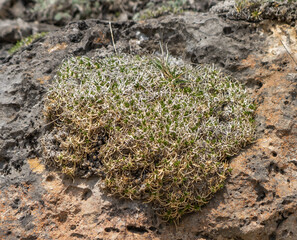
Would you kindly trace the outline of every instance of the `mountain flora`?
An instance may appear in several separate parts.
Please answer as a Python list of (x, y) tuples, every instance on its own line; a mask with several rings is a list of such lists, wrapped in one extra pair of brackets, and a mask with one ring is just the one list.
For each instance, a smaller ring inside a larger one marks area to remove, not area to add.
[(23, 40), (18, 41), (12, 48), (10, 48), (8, 52), (11, 54), (12, 54), (24, 47), (28, 46), (34, 41), (45, 36), (48, 33), (46, 32), (40, 32), (42, 33), (37, 33), (22, 39)]
[(138, 199), (152, 203), (157, 213), (167, 220), (178, 220), (183, 214), (196, 211), (212, 197), (214, 193), (221, 189), (230, 170), (226, 158), (238, 153), (242, 147), (253, 140), (254, 132), (253, 115), (255, 106), (242, 85), (237, 81), (223, 74), (213, 66), (202, 66), (194, 67), (188, 64), (175, 64), (176, 61), (169, 61), (147, 56), (137, 56), (123, 55), (121, 56), (112, 56), (101, 59), (90, 59), (86, 57), (73, 57), (65, 60), (57, 73), (45, 103), (45, 113), (49, 121), (54, 123), (53, 135), (56, 141), (48, 142), (46, 137), (43, 141), (44, 149), (44, 157), (48, 162), (57, 166), (65, 173), (73, 176), (78, 175), (80, 168), (88, 168), (102, 177), (104, 181), (104, 188), (113, 194), (130, 199)]
[(271, 3), (277, 8), (279, 4), (283, 3), (287, 3), (292, 4), (297, 3), (297, 0), (236, 0), (235, 3), (235, 7), (236, 9), (239, 13), (245, 10), (251, 10), (251, 17), (257, 18), (258, 17), (261, 15), (261, 6), (262, 6), (266, 3)]

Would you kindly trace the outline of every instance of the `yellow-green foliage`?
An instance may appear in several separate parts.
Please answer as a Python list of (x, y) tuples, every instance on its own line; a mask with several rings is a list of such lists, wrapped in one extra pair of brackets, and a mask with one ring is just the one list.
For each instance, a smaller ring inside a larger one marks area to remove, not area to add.
[(43, 33), (38, 33), (25, 38), (24, 38), (16, 43), (12, 48), (7, 51), (11, 54), (19, 50), (23, 47), (29, 46), (33, 41), (39, 38), (44, 37), (47, 33), (45, 32), (41, 32)]
[[(197, 211), (222, 187), (227, 175), (230, 170), (226, 158), (239, 152), (242, 147), (253, 140), (254, 133), (253, 114), (255, 106), (240, 83), (224, 75), (216, 67), (206, 66), (193, 67), (187, 64), (176, 65), (173, 61), (168, 61), (146, 57), (124, 55), (107, 57), (103, 59), (93, 60), (83, 57), (74, 57), (64, 61), (56, 76), (45, 102), (45, 112), (49, 121), (54, 121), (56, 138), (59, 148), (54, 155), (45, 151), (45, 158), (60, 167), (64, 173), (75, 175), (82, 163), (86, 161), (87, 157), (95, 154), (102, 164), (97, 170), (105, 173), (105, 188), (110, 192), (123, 198), (138, 199), (152, 203), (157, 213), (167, 220), (178, 220), (183, 214)], [(101, 145), (97, 143), (102, 136), (107, 136), (107, 141)], [(45, 150), (49, 149), (45, 141)]]

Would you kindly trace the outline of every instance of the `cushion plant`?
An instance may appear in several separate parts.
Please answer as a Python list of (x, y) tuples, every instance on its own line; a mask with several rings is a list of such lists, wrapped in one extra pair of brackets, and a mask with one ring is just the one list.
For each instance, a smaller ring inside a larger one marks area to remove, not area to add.
[(245, 145), (253, 140), (254, 133), (253, 114), (255, 107), (243, 86), (237, 81), (223, 74), (213, 66), (193, 66), (184, 63), (177, 65), (174, 61), (162, 60), (151, 57), (123, 55), (121, 56), (112, 56), (97, 60), (84, 57), (73, 57), (64, 61), (57, 74), (45, 101), (45, 113), (49, 121), (54, 121), (55, 148), (50, 148), (50, 143), (44, 144), (45, 158), (60, 168), (64, 173), (76, 176), (81, 166), (91, 166), (92, 161), (99, 162), (96, 170), (103, 178), (105, 188), (111, 193), (124, 198), (137, 199), (152, 203), (157, 213), (167, 220), (178, 220), (183, 214), (199, 210), (202, 205), (208, 202), (215, 192), (222, 188), (230, 169), (226, 157), (236, 155)]

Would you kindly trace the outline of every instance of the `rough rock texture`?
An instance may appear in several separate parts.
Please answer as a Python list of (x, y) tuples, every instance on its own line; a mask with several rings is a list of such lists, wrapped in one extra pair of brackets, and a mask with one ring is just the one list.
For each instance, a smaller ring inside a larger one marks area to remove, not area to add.
[(29, 13), (31, 8), (32, 8), (34, 1), (28, 0), (0, 0), (0, 19), (10, 19), (23, 18)]
[(1, 60), (6, 58), (9, 54), (9, 49), (14, 46), (15, 43), (33, 34), (39, 33), (42, 32), (48, 32), (53, 31), (57, 29), (58, 28), (52, 25), (51, 25), (39, 23), (34, 22), (34, 23), (25, 22), (20, 18), (12, 20), (0, 20), (0, 58)]
[(267, 21), (257, 24), (240, 21), (225, 20), (210, 14), (187, 13), (180, 16), (162, 18), (139, 23), (129, 22), (111, 24), (118, 52), (145, 54), (159, 51), (159, 42), (163, 43), (171, 54), (195, 63), (214, 63), (246, 84), (258, 105), (256, 118), (257, 126), (257, 141), (245, 149), (236, 157), (230, 159), (233, 171), (224, 188), (198, 213), (185, 216), (177, 226), (163, 223), (154, 213), (149, 205), (110, 197), (99, 189), (100, 180), (95, 178), (87, 179), (69, 179), (44, 165), (41, 159), (40, 136), (52, 126), (44, 124), (42, 115), (43, 97), (56, 70), (63, 58), (72, 55), (83, 55), (103, 57), (114, 52), (108, 23), (97, 20), (80, 21), (68, 24), (65, 28), (50, 34), (1, 62), (0, 74), (0, 239), (157, 239), (241, 239), (248, 240), (297, 239), (296, 224), (297, 197), (296, 120), (296, 85), (297, 81), (296, 66), (284, 47), (297, 59), (296, 30), (290, 26)]
[(32, 34), (33, 33), (33, 29), (30, 25), (19, 18), (20, 19), (15, 20), (0, 20), (0, 42), (3, 43), (3, 42), (14, 43), (19, 40)]

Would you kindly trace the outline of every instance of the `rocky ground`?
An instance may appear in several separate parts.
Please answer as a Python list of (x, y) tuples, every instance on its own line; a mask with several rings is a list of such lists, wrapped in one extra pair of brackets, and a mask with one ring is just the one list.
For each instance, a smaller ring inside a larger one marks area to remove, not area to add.
[[(297, 153), (296, 149), (297, 139), (296, 115), (297, 51), (296, 18), (292, 17), (289, 22), (273, 17), (254, 21), (250, 19), (244, 20), (232, 13), (232, 1), (214, 2), (200, 11), (187, 11), (173, 15), (171, 14), (136, 22), (129, 17), (123, 21), (111, 22), (116, 51), (134, 54), (149, 54), (159, 52), (160, 41), (173, 56), (195, 64), (205, 63), (214, 64), (246, 85), (258, 106), (256, 113), (257, 135), (256, 141), (230, 160), (233, 170), (224, 187), (200, 212), (183, 217), (177, 226), (162, 222), (155, 214), (149, 205), (138, 202), (114, 198), (99, 190), (100, 179), (93, 177), (86, 179), (72, 179), (60, 174), (56, 169), (52, 169), (43, 163), (40, 140), (44, 133), (50, 129), (52, 125), (46, 125), (43, 116), (43, 98), (59, 65), (64, 58), (73, 55), (86, 55), (92, 57), (103, 57), (114, 53), (108, 17), (103, 20), (79, 20), (68, 23), (63, 27), (52, 25), (46, 21), (42, 23), (29, 21), (24, 14), (24, 20), (18, 19), (1, 20), (1, 24), (7, 24), (0, 31), (0, 172), (0, 239), (101, 239), (105, 240), (114, 239), (181, 239), (256, 240), (297, 239)], [(51, 33), (11, 55), (6, 51), (20, 36), (20, 31), (25, 35), (45, 29)]]

